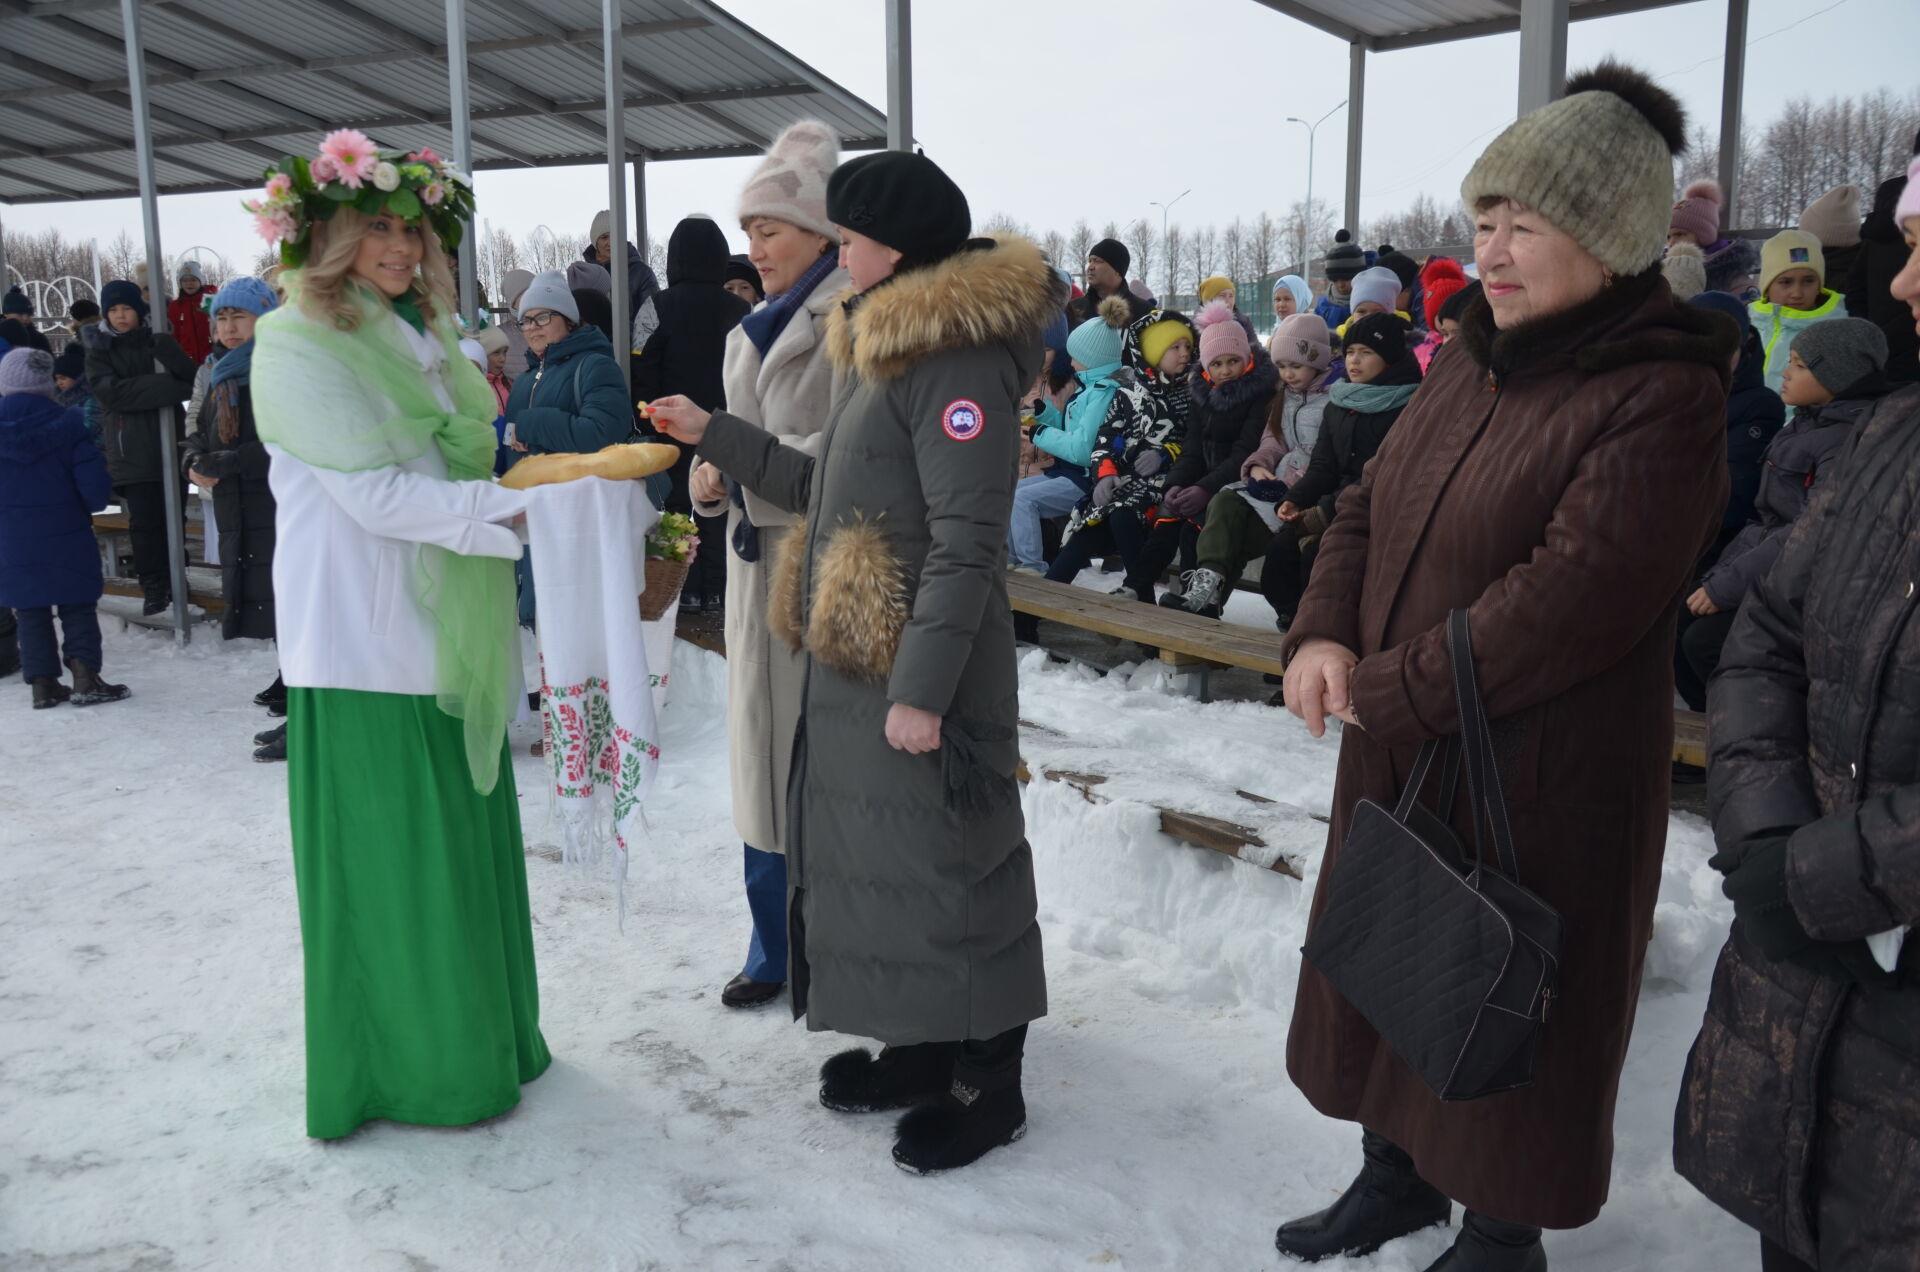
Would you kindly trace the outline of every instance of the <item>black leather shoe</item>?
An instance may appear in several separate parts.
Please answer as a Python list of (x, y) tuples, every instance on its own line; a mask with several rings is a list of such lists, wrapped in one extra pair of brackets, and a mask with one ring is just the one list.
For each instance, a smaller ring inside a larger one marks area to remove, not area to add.
[(883, 1048), (877, 1058), (864, 1048), (846, 1051), (826, 1060), (821, 1069), (820, 1103), (830, 1110), (851, 1113), (877, 1112), (908, 1108), (947, 1093), (951, 1087), (954, 1061), (959, 1051), (959, 1044), (942, 1042)]
[(1469, 1210), (1464, 1213), (1460, 1234), (1452, 1247), (1427, 1268), (1425, 1272), (1547, 1272), (1548, 1264), (1540, 1238), (1540, 1229), (1496, 1220)]
[(253, 741), (256, 746), (263, 746), (268, 745), (278, 740), (284, 739), (288, 726), (282, 725), (254, 735)]
[(257, 706), (267, 707), (276, 703), (285, 703), (287, 695), (287, 690), (281, 677), (277, 676), (275, 681), (265, 689), (255, 695), (253, 700)]
[(256, 748), (252, 756), (258, 762), (266, 763), (283, 762), (287, 760), (287, 739), (283, 730), (277, 738)]
[(1417, 1175), (1410, 1157), (1385, 1137), (1363, 1131), (1363, 1167), (1351, 1185), (1330, 1208), (1279, 1227), (1275, 1243), (1280, 1252), (1300, 1261), (1313, 1262), (1337, 1255), (1356, 1256), (1370, 1254), (1388, 1242), (1429, 1226), (1449, 1224), (1451, 1217), (1450, 1200)]
[(724, 1005), (734, 1008), (750, 1008), (764, 1006), (778, 997), (784, 987), (784, 982), (762, 982), (741, 974), (732, 979), (722, 990), (721, 999)]

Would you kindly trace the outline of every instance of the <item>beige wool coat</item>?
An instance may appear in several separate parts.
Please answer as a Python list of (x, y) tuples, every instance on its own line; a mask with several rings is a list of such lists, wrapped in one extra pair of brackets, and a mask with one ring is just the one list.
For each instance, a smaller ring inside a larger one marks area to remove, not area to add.
[[(767, 621), (768, 577), (781, 544), (799, 518), (745, 489), (745, 515), (759, 530), (759, 560), (746, 563), (729, 547), (725, 630), (729, 686), (730, 777), (735, 828), (745, 843), (765, 852), (785, 853), (787, 784), (804, 674), (804, 657), (770, 635)], [(821, 431), (845, 377), (829, 360), (825, 343), (826, 317), (850, 285), (845, 271), (836, 270), (823, 279), (777, 337), (764, 358), (739, 327), (729, 334), (722, 365), (728, 412), (775, 435), (784, 444), (816, 457)], [(742, 510), (722, 502), (696, 507), (705, 517), (727, 514), (730, 545), (743, 519)]]

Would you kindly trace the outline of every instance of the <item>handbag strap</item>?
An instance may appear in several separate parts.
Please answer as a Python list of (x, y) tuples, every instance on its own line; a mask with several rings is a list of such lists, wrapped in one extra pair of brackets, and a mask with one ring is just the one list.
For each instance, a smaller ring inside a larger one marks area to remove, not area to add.
[(1461, 749), (1456, 738), (1430, 740), (1424, 745), (1404, 786), (1395, 811), (1395, 819), (1404, 823), (1411, 813), (1419, 792), (1425, 785), (1437, 755), (1444, 749), (1446, 758), (1442, 774), (1440, 797), (1433, 810), (1443, 819), (1449, 815), (1455, 799), (1461, 766)]
[(1466, 758), (1468, 792), (1473, 814), (1475, 859), (1480, 862), (1483, 827), (1492, 840), (1495, 864), (1516, 882), (1520, 881), (1506, 804), (1491, 738), (1491, 732), (1474, 665), (1468, 612), (1459, 608), (1449, 614), (1447, 639), (1461, 729), (1459, 741)]

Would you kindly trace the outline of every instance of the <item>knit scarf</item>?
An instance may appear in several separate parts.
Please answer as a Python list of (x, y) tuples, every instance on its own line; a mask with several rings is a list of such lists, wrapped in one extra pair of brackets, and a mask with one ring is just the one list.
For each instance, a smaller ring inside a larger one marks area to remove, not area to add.
[[(490, 480), (496, 447), (494, 394), (479, 369), (458, 350), (454, 328), (446, 315), (437, 315), (428, 326), (444, 350), (443, 378), (455, 408), (444, 410), (417, 358), (389, 327), (395, 311), (363, 285), (350, 284), (349, 301), (360, 310), (358, 328), (350, 332), (276, 312), (263, 317), (259, 331), (267, 340), (268, 356), (311, 354), (330, 358), (395, 408), (392, 416), (306, 410), (260, 411), (256, 423), (261, 440), (278, 446), (307, 464), (335, 471), (358, 472), (395, 466), (416, 459), (437, 445), (452, 481)], [(416, 568), (417, 594), (436, 624), (438, 706), (447, 714), (462, 720), (470, 776), (477, 793), (491, 793), (497, 780), (518, 653), (512, 562), (491, 557), (458, 555), (436, 545), (421, 545)]]
[(837, 268), (838, 253), (829, 251), (824, 253), (785, 291), (768, 298), (764, 305), (741, 320), (740, 326), (763, 359), (787, 324), (821, 282)]
[(1369, 414), (1397, 409), (1408, 401), (1419, 386), (1419, 382), (1387, 385), (1340, 380), (1335, 382), (1329, 390), (1331, 402), (1359, 414)]

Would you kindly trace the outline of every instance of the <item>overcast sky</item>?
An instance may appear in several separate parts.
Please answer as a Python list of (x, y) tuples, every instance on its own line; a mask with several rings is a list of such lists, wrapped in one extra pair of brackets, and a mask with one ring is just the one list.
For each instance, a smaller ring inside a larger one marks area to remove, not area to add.
[[(977, 222), (1004, 211), (1040, 230), (1159, 216), (1152, 203), (1187, 193), (1172, 219), (1194, 225), (1282, 212), (1306, 193), (1306, 132), (1286, 117), (1318, 118), (1346, 97), (1348, 60), (1344, 43), (1248, 0), (921, 0), (913, 10), (917, 140), (968, 192)], [(1517, 35), (1370, 56), (1364, 118), (1363, 219), (1396, 211), (1423, 191), (1448, 201), (1481, 148), (1514, 115)], [(1745, 104), (1749, 122), (1769, 120), (1787, 98), (1911, 89), (1920, 41), (1920, 0), (1751, 0)], [(1677, 7), (1571, 25), (1568, 64), (1576, 70), (1610, 54), (1649, 71), (1683, 100), (1691, 119), (1717, 131), (1725, 4), (1697, 0)], [(722, 0), (730, 11), (849, 89), (885, 108), (884, 26), (882, 0)], [(522, 237), (544, 222), (562, 236), (584, 236), (592, 210), (606, 205), (605, 167), (478, 173), (479, 217)], [(650, 228), (660, 238), (687, 212), (709, 212), (739, 241), (731, 213), (754, 160), (710, 160), (649, 165)], [(244, 266), (259, 246), (234, 194), (167, 197), (161, 201), (163, 249), (210, 246)], [(110, 238), (123, 228), (140, 235), (136, 200), (0, 208), (7, 228)], [(1338, 210), (1344, 186), (1345, 112), (1320, 127), (1313, 187)]]

